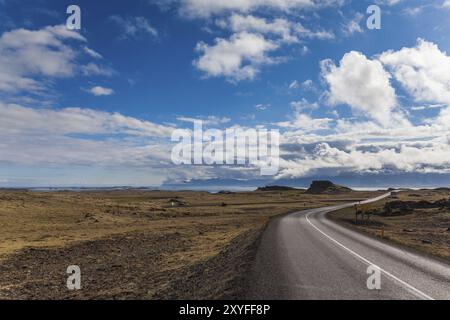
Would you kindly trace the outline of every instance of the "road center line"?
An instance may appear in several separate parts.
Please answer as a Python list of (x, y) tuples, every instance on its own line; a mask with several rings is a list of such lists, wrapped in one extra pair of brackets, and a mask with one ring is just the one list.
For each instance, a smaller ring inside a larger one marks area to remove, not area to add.
[(409, 284), (402, 280), (385, 270), (381, 268), (367, 259), (363, 257), (347, 247), (336, 240), (324, 232), (316, 226), (310, 221), (309, 217), (311, 214), (310, 212), (306, 217), (307, 222), (315, 229), (324, 236), (334, 243), (361, 260), (370, 266), (371, 265), (377, 266), (381, 272), (396, 281), (400, 283), (404, 286), (408, 288), (423, 298), (427, 300), (435, 300), (435, 299)]

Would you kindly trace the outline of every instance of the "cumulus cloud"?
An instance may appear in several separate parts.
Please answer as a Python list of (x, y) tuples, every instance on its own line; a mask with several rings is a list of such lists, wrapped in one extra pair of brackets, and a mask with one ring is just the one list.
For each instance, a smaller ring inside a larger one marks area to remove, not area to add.
[(400, 172), (433, 173), (440, 172), (449, 172), (450, 160), (444, 156), (450, 152), (450, 146), (445, 143), (434, 142), (423, 145), (415, 145), (400, 144), (396, 146), (374, 147), (373, 150), (366, 150), (353, 146), (346, 150), (331, 146), (327, 143), (320, 143), (310, 152), (304, 152), (303, 157), (293, 160), (286, 160), (281, 162), (283, 168), (278, 178), (286, 178), (301, 177), (319, 173), (322, 170), (330, 169), (335, 172), (381, 172), (384, 170), (390, 170)]
[(230, 81), (253, 80), (259, 72), (262, 65), (277, 63), (275, 59), (270, 57), (268, 53), (278, 48), (277, 44), (271, 40), (265, 39), (262, 35), (245, 32), (241, 32), (233, 35), (228, 39), (219, 38), (215, 40), (215, 44), (211, 46), (203, 42), (198, 43), (196, 49), (201, 55), (194, 63), (195, 67), (202, 72), (208, 77), (225, 77)]
[[(252, 15), (245, 15), (234, 13), (228, 17), (216, 20), (216, 25), (221, 28), (233, 32), (229, 39), (219, 38), (215, 40), (215, 44), (209, 45), (203, 42), (198, 42), (196, 51), (202, 56), (194, 61), (194, 66), (201, 71), (208, 77), (224, 77), (232, 82), (236, 82), (244, 80), (253, 80), (257, 75), (263, 65), (272, 64), (286, 60), (286, 58), (280, 57), (270, 57), (269, 53), (280, 49), (285, 45), (300, 44), (306, 39), (318, 39), (325, 40), (334, 38), (333, 32), (323, 30), (313, 31), (304, 27), (301, 23), (291, 21), (285, 18), (277, 18), (272, 20)], [(302, 48), (307, 48), (304, 44)]]
[(429, 123), (416, 126), (410, 125), (404, 125), (393, 128), (385, 128), (372, 121), (362, 122), (356, 120), (340, 119), (327, 128), (330, 133), (318, 135), (312, 130), (308, 131), (290, 130), (284, 132), (282, 138), (282, 158), (281, 165), (282, 169), (278, 178), (295, 178), (318, 174), (329, 171), (335, 174), (348, 172), (367, 173), (405, 172), (426, 173), (450, 173), (450, 161), (446, 155), (450, 150), (449, 122), (445, 117), (450, 115), (450, 113), (443, 112), (440, 116)]
[(395, 78), (414, 98), (417, 102), (445, 103), (450, 105), (450, 58), (446, 52), (441, 51), (436, 44), (420, 39), (419, 39), (416, 46), (412, 48), (404, 48), (398, 51), (388, 51), (380, 55), (379, 59), (393, 74)]
[[(446, 107), (448, 108), (441, 110), (438, 117), (437, 118), (435, 124), (439, 126), (444, 129), (450, 130), (450, 107)], [(450, 144), (450, 140), (449, 139), (449, 142)], [(448, 131), (447, 134), (449, 134)], [(449, 137), (450, 138), (450, 134)]]
[[(295, 109), (292, 120), (278, 125), (285, 128), (282, 137), (282, 148), (281, 171), (278, 178), (294, 178), (331, 173), (427, 173), (450, 174), (450, 117), (448, 75), (448, 56), (434, 44), (420, 39), (415, 47), (384, 52), (370, 60), (359, 52), (350, 52), (343, 57), (338, 67), (330, 60), (322, 62), (322, 74), (325, 84), (329, 86), (328, 101), (334, 104), (348, 104), (353, 112), (353, 117), (330, 120), (306, 116), (300, 112), (307, 101), (300, 101), (299, 108)], [(397, 98), (390, 82), (391, 76), (402, 85), (413, 100), (427, 102), (427, 106), (420, 107), (404, 106), (412, 110), (436, 109), (440, 112), (427, 119), (417, 119), (414, 124), (407, 120), (408, 113), (402, 114), (397, 109)], [(319, 132), (320, 128), (327, 130)]]
[(391, 75), (383, 69), (383, 65), (378, 61), (374, 60), (370, 60), (361, 53), (353, 51), (344, 55), (338, 67), (330, 60), (322, 61), (322, 77), (329, 86), (328, 101), (334, 105), (345, 104), (350, 106), (354, 112), (367, 116), (385, 126), (391, 125), (394, 120), (401, 120), (400, 114), (394, 114), (394, 110), (397, 105), (397, 101), (395, 91), (390, 82)]

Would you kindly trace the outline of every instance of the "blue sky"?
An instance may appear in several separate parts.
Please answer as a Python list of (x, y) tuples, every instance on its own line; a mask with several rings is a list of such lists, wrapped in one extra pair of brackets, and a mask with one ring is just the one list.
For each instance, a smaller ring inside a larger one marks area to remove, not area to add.
[[(170, 0), (99, 1), (1, 0), (0, 5), (0, 137), (0, 186), (105, 186), (118, 185), (151, 186), (197, 180), (259, 180), (257, 169), (197, 166), (175, 166), (170, 160), (170, 133), (176, 128), (192, 128), (191, 119), (203, 119), (208, 127), (276, 128), (282, 132), (282, 158), (280, 172), (272, 181), (355, 174), (397, 176), (416, 174), (419, 180), (431, 175), (449, 176), (450, 168), (450, 39), (450, 1), (380, 0), (363, 1), (339, 0), (316, 1), (312, 0)], [(79, 32), (65, 29), (66, 7), (76, 3), (82, 11), (82, 28)], [(379, 4), (382, 14), (382, 30), (369, 30), (366, 25), (368, 5)]]

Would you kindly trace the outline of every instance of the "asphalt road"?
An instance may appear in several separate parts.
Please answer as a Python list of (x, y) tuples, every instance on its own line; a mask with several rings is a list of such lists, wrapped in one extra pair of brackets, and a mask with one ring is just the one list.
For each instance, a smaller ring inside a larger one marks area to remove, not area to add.
[[(327, 213), (356, 204), (346, 204), (337, 206), (303, 211), (276, 219), (270, 223), (263, 235), (252, 270), (247, 298), (253, 300), (412, 300), (421, 300), (450, 299), (450, 265), (428, 257), (390, 245), (333, 223), (325, 217)], [(381, 272), (381, 290), (369, 290), (367, 286), (368, 268), (371, 264), (377, 266)], [(381, 198), (366, 201), (371, 203)]]

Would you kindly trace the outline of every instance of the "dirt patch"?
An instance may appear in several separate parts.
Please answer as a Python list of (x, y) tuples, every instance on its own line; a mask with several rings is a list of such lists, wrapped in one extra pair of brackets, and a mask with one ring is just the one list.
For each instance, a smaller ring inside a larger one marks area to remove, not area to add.
[[(32, 299), (36, 300), (47, 299), (174, 299), (237, 299), (243, 295), (245, 275), (253, 259), (260, 231), (248, 231), (235, 238), (227, 247), (214, 257), (191, 265), (171, 261), (170, 255), (189, 250), (194, 243), (177, 233), (161, 236), (139, 234), (87, 242), (61, 249), (27, 249), (5, 261), (0, 267), (0, 299)], [(66, 285), (67, 277), (66, 270), (69, 265), (77, 265), (81, 267), (82, 281), (82, 289), (78, 291), (69, 291)]]
[[(61, 249), (27, 249), (18, 254), (11, 257), (0, 266), (0, 298), (5, 299), (126, 299), (151, 298), (153, 290), (159, 286), (162, 278), (167, 271), (162, 266), (166, 255), (185, 249), (189, 246), (189, 242), (176, 234), (159, 236), (140, 234), (87, 242)], [(69, 291), (66, 285), (67, 277), (66, 270), (69, 265), (77, 265), (81, 267), (82, 281), (82, 291)]]
[(243, 299), (247, 286), (247, 275), (255, 256), (262, 230), (255, 230), (244, 233), (233, 240), (228, 247), (213, 258), (185, 269), (172, 275), (178, 280), (170, 282), (168, 287), (164, 290), (156, 294), (156, 298), (160, 299), (181, 300), (191, 299), (196, 300), (228, 300)]

